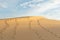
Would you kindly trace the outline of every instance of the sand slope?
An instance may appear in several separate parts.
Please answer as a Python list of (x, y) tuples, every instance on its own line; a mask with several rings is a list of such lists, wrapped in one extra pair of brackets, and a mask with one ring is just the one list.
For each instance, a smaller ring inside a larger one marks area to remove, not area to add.
[(0, 20), (0, 40), (60, 40), (60, 21), (52, 20), (47, 19), (42, 17), (36, 16), (37, 17), (33, 16), (31, 17), (26, 17), (16, 18), (6, 19)]

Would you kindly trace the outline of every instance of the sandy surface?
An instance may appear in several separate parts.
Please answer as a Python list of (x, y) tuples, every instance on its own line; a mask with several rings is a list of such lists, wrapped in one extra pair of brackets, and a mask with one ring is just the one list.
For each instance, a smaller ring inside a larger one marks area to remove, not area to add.
[(0, 40), (60, 40), (60, 21), (52, 20), (46, 19), (42, 17), (24, 17), (20, 18), (14, 18), (2, 20), (0, 20)]

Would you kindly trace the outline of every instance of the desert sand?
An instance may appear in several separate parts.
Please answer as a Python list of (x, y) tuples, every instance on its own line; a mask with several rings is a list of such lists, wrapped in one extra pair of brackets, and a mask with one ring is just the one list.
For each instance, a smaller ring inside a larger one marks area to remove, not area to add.
[(60, 40), (60, 21), (55, 20), (51, 20), (43, 17), (37, 16), (33, 16), (29, 17), (22, 17), (14, 18), (4, 19), (0, 19), (0, 40)]

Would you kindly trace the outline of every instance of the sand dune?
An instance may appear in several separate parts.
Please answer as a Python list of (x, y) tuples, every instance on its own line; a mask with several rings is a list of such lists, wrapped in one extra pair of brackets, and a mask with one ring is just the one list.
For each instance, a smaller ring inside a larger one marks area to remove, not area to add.
[(0, 22), (0, 40), (60, 40), (60, 21), (47, 19), (43, 17), (36, 16), (33, 16), (29, 17), (25, 17), (15, 18), (5, 19), (1, 19)]

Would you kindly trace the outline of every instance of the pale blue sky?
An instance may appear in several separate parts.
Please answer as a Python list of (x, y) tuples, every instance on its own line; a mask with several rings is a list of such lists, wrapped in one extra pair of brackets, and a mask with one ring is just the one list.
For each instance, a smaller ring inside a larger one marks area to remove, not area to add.
[(60, 0), (0, 0), (0, 19), (9, 18), (17, 17), (26, 16), (42, 16), (46, 17), (50, 19), (56, 19), (60, 20)]

